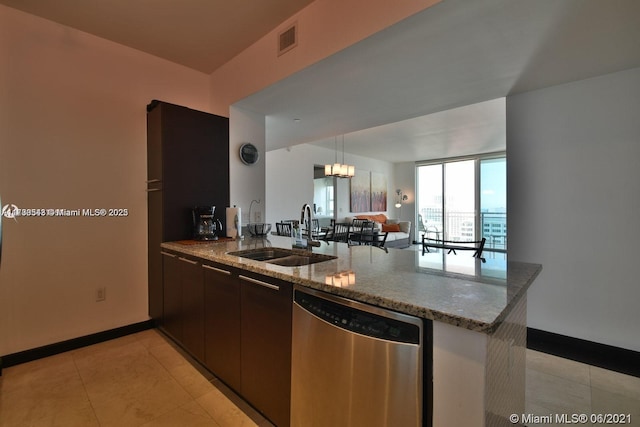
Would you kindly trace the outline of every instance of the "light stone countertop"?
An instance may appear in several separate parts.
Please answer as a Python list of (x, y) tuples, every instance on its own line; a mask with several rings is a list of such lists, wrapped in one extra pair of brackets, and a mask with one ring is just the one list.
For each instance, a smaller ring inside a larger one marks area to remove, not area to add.
[[(213, 242), (168, 242), (161, 244), (162, 248), (187, 255), (280, 279), (402, 313), (446, 323), (475, 331), (487, 333), (493, 332), (528, 288), (542, 269), (542, 265), (487, 259), (486, 264), (472, 257), (472, 251), (461, 251), (456, 255), (445, 255), (441, 253), (428, 253), (423, 256), (420, 250), (390, 249), (386, 252), (379, 248), (367, 246), (349, 246), (345, 243), (323, 242), (321, 246), (312, 248), (314, 253), (337, 256), (337, 259), (298, 267), (285, 267), (231, 255), (227, 252), (267, 247), (291, 248), (291, 239), (287, 237), (269, 236), (265, 238), (247, 238), (240, 240)], [(327, 284), (327, 277), (346, 271), (355, 272), (355, 284), (340, 287)]]

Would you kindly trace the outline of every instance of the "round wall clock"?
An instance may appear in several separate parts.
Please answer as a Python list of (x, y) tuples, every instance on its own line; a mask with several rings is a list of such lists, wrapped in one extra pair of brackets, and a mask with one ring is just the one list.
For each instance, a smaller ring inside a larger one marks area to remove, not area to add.
[(259, 157), (259, 153), (257, 148), (253, 144), (249, 143), (244, 143), (240, 148), (239, 153), (241, 161), (245, 164), (249, 165), (253, 165), (258, 161)]

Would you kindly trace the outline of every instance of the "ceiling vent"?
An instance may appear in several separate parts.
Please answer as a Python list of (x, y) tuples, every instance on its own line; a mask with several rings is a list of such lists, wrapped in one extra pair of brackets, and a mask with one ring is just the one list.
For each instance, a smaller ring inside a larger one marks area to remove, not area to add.
[(297, 23), (295, 23), (283, 31), (278, 34), (278, 56), (279, 56), (289, 51), (297, 46), (298, 38)]

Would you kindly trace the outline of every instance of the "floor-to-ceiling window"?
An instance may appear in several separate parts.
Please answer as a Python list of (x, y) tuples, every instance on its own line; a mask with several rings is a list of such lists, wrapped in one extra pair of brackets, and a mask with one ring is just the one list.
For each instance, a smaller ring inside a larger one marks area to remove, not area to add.
[(486, 237), (486, 247), (498, 250), (507, 250), (507, 222), (506, 199), (506, 157), (480, 159), (480, 225), (481, 237)]
[(487, 240), (485, 248), (506, 251), (507, 234), (506, 223), (506, 158), (504, 154), (487, 156), (478, 156), (461, 159), (442, 160), (437, 162), (418, 164), (417, 169), (417, 199), (416, 203), (418, 232), (427, 234), (430, 238), (453, 241), (465, 241), (478, 240), (484, 236)]

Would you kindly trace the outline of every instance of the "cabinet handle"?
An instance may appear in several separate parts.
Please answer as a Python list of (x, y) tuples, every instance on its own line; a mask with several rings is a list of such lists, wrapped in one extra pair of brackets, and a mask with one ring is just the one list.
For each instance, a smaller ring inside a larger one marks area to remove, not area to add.
[(280, 287), (276, 285), (262, 281), (245, 276), (239, 274), (239, 278), (246, 281), (274, 290), (279, 291)]
[(146, 189), (146, 192), (151, 192), (160, 191), (162, 190), (158, 188), (154, 188), (152, 189)]
[(231, 272), (226, 270), (221, 269), (211, 266), (203, 264), (203, 268), (211, 270), (227, 275), (231, 275)]
[(146, 182), (147, 184), (152, 183), (161, 182), (161, 180), (159, 179), (150, 179), (152, 180), (147, 180)]
[(177, 256), (174, 254), (162, 251), (161, 250), (161, 254), (164, 255), (174, 258)]
[(180, 260), (188, 263), (194, 265), (198, 264), (198, 262), (197, 261), (193, 261), (182, 257), (177, 258)]

